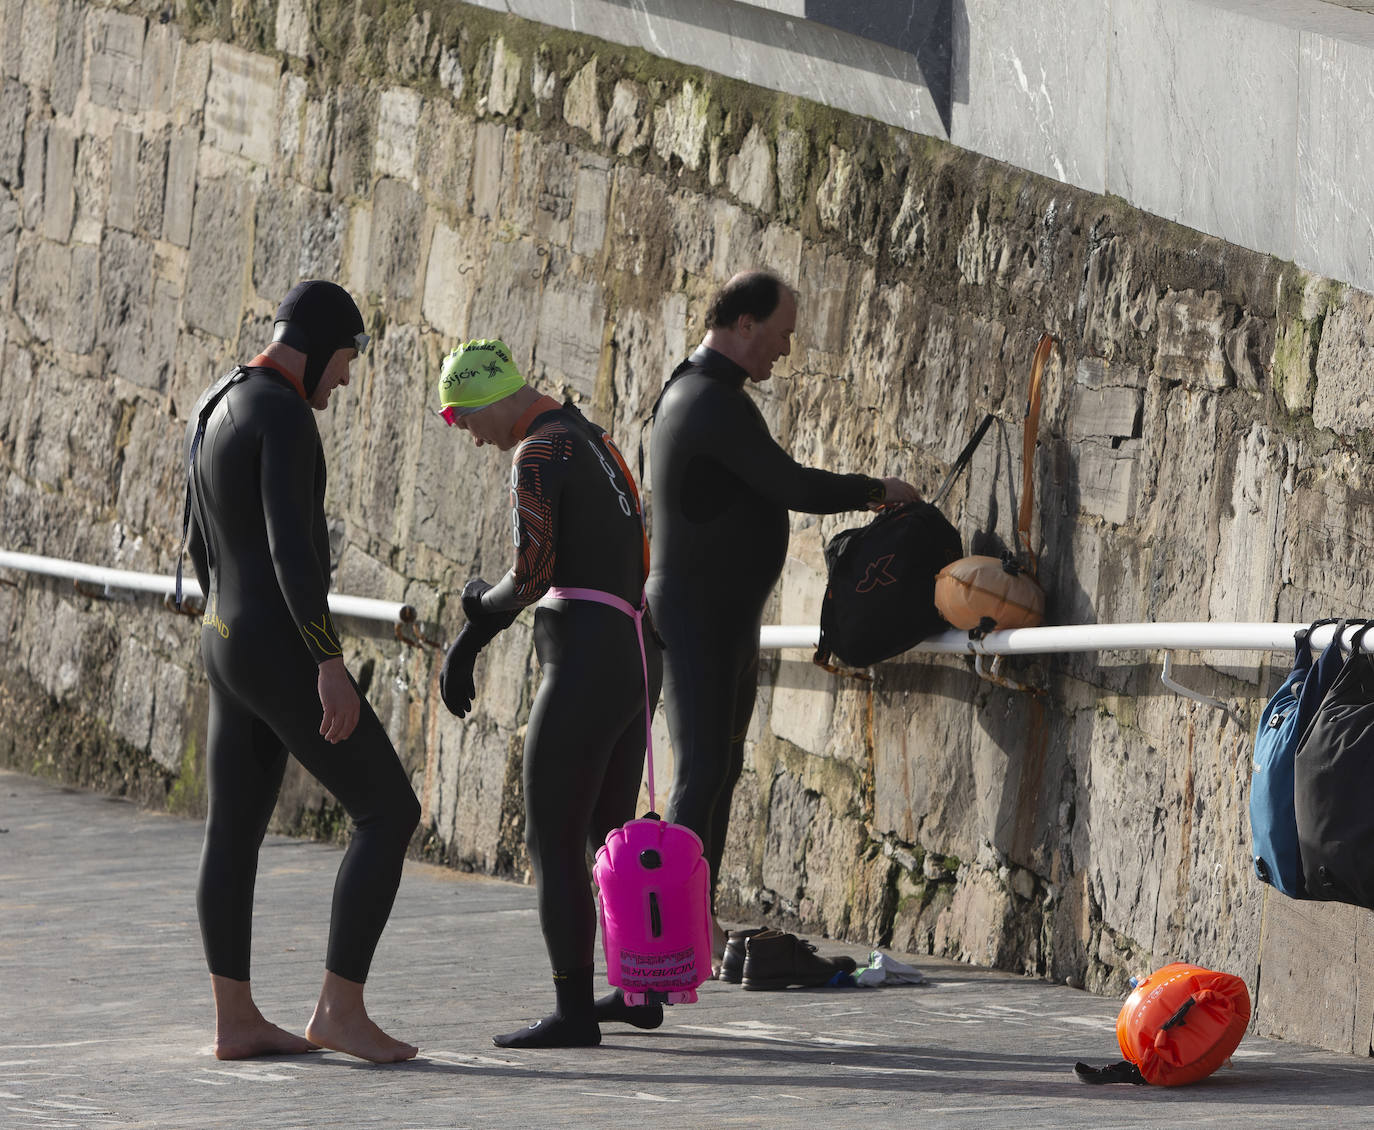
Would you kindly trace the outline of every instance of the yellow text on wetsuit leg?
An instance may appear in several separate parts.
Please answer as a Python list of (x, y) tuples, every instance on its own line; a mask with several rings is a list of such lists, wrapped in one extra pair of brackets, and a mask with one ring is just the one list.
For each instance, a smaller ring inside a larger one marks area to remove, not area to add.
[(215, 628), (222, 638), (228, 639), (230, 635), (229, 625), (218, 616), (216, 604), (212, 603), (207, 609), (201, 624)]

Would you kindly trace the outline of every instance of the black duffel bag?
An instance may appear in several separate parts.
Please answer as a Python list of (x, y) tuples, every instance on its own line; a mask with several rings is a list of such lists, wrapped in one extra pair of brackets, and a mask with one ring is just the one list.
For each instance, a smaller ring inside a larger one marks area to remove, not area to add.
[(928, 636), (949, 628), (934, 606), (935, 574), (964, 554), (959, 534), (934, 504), (920, 500), (885, 508), (869, 525), (841, 532), (826, 545), (825, 556), (829, 579), (820, 615), (820, 640), (814, 661), (826, 664), (832, 655), (849, 666), (862, 667), (896, 656)]
[(1350, 653), (1298, 745), (1294, 773), (1294, 805), (1305, 886), (1308, 898), (1343, 902), (1374, 910), (1374, 771), (1374, 656), (1364, 653), (1361, 640), (1374, 624), (1366, 624), (1352, 637)]

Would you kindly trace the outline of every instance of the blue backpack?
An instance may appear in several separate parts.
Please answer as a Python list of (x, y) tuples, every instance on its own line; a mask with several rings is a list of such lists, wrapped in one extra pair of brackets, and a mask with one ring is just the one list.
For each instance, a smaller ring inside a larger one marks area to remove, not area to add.
[(1307, 899), (1294, 803), (1295, 757), (1299, 743), (1344, 664), (1340, 640), (1348, 622), (1341, 619), (1330, 642), (1314, 666), (1308, 642), (1311, 630), (1337, 621), (1326, 618), (1295, 634), (1295, 656), (1293, 670), (1263, 710), (1255, 742), (1250, 800), (1254, 868), (1259, 879), (1294, 899)]

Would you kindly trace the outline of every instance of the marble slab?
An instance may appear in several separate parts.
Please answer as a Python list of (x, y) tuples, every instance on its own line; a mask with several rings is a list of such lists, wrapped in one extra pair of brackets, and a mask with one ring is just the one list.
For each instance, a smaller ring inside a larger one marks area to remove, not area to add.
[(1297, 196), (1295, 261), (1311, 271), (1349, 282), (1365, 290), (1374, 290), (1374, 47), (1306, 33), (1301, 40), (1297, 151)]
[(1012, 0), (983, 0), (961, 5), (965, 18), (955, 17), (952, 140), (959, 145), (1092, 192), (1106, 191), (1107, 169), (1109, 44), (1112, 30), (1109, 4), (1085, 4), (1078, 0), (1046, 0), (1032, 5)]
[(1252, 249), (1291, 259), (1294, 245), (1295, 162), (1298, 92), (1298, 32), (1291, 28), (1189, 0), (1119, 0), (1112, 5), (1112, 27), (1107, 190), (1148, 211)]

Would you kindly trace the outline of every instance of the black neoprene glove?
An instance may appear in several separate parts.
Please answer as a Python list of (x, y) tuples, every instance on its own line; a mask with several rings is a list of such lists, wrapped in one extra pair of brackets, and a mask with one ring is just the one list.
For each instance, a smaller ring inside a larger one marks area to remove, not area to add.
[(461, 718), (471, 711), (475, 694), (474, 668), (477, 657), (483, 647), (515, 620), (519, 610), (507, 612), (488, 612), (481, 607), (480, 596), (492, 586), (478, 578), (468, 582), (463, 591), (461, 602), (468, 621), (448, 650), (440, 675), (440, 695), (450, 712)]
[(471, 710), (475, 693), (474, 670), (476, 659), (482, 647), (491, 637), (482, 638), (482, 633), (476, 631), (470, 622), (461, 631), (447, 653), (441, 670), (439, 683), (442, 700), (449, 711), (456, 716), (462, 718)]

